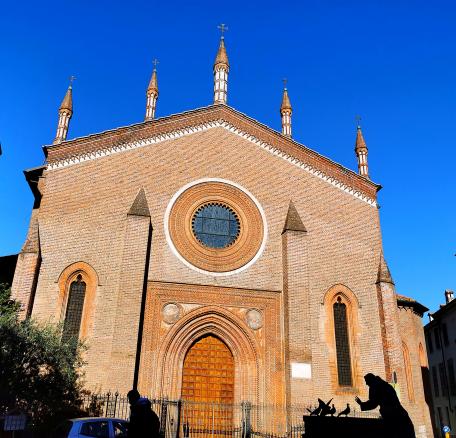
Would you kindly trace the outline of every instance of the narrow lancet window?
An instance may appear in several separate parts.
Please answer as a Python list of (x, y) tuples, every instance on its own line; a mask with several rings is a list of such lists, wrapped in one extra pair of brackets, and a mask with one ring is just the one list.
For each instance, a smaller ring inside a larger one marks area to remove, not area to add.
[(405, 370), (407, 389), (409, 401), (414, 401), (413, 381), (412, 374), (409, 351), (406, 345), (403, 342), (402, 351), (403, 349), (403, 354)]
[(338, 378), (339, 385), (344, 386), (352, 386), (352, 377), (349, 338), (347, 316), (347, 308), (339, 296), (333, 306), (334, 318), (334, 324), (336, 347)]
[(66, 342), (71, 338), (78, 338), (79, 336), (83, 310), (84, 301), (85, 297), (86, 285), (84, 281), (82, 281), (82, 276), (78, 274), (76, 281), (73, 281), (70, 286), (67, 307), (62, 336), (62, 340)]

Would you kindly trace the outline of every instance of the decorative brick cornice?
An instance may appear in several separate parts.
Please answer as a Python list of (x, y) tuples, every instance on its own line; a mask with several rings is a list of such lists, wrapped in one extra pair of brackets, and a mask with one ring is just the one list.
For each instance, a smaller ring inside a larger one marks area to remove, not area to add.
[(338, 188), (371, 205), (376, 207), (376, 193), (382, 187), (304, 146), (249, 117), (225, 105), (213, 105), (207, 107), (147, 122), (137, 124), (67, 141), (57, 145), (45, 146), (44, 151), (47, 158), (47, 169), (51, 170), (65, 167), (117, 153), (174, 139), (215, 128), (223, 128), (253, 143), (272, 154), (277, 156), (306, 171)]
[(422, 318), (425, 312), (429, 311), (429, 309), (414, 299), (403, 295), (396, 294), (396, 298), (398, 307), (401, 308), (410, 309), (416, 314)]

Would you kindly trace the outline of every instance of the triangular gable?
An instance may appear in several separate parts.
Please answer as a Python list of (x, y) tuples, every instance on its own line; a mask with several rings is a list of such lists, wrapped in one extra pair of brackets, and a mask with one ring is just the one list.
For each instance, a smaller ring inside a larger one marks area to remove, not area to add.
[(43, 147), (47, 160), (47, 168), (51, 170), (64, 167), (120, 152), (148, 145), (189, 135), (217, 127), (221, 127), (243, 138), (305, 170), (348, 193), (372, 205), (376, 205), (376, 193), (382, 187), (344, 167), (249, 117), (226, 105), (212, 105), (210, 106), (158, 119), (66, 141), (61, 144)]

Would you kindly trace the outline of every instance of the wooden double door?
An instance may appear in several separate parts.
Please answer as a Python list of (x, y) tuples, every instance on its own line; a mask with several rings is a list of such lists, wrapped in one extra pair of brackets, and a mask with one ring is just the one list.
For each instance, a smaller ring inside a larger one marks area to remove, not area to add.
[(182, 377), (182, 393), (181, 397), (184, 402), (184, 425), (190, 429), (190, 433), (199, 437), (230, 434), (233, 428), (233, 412), (235, 367), (233, 355), (224, 342), (214, 335), (207, 335), (196, 341), (187, 352), (184, 362)]

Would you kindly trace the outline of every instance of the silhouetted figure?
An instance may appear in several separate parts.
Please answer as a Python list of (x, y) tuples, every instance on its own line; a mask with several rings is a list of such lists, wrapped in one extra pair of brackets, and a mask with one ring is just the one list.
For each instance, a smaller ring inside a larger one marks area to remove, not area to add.
[(402, 406), (393, 387), (387, 382), (377, 376), (370, 373), (364, 376), (365, 381), (369, 388), (369, 400), (363, 403), (357, 396), (355, 400), (360, 406), (362, 411), (371, 410), (380, 407), (380, 413), (384, 421), (389, 438), (401, 437), (402, 438), (415, 438), (415, 434), (413, 424), (410, 419), (407, 412)]
[(141, 398), (139, 393), (135, 388), (134, 390), (129, 391), (127, 395), (131, 407), (130, 420), (128, 430), (128, 438), (137, 438), (141, 437), (158, 438), (160, 431), (160, 422), (156, 413), (152, 410), (150, 401), (146, 398)]
[(332, 406), (329, 412), (330, 415), (333, 416), (334, 416), (335, 412), (336, 414), (336, 409), (333, 403)]
[(347, 403), (347, 407), (336, 416), (338, 417), (343, 416), (343, 415), (347, 417), (350, 414), (351, 410), (349, 403)]

